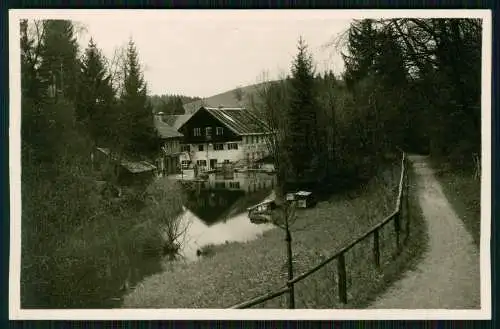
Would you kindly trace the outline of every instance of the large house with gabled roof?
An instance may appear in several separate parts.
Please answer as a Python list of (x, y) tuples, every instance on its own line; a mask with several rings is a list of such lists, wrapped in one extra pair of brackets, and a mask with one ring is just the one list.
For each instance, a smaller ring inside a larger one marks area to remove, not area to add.
[[(269, 155), (266, 140), (269, 132), (264, 122), (253, 112), (244, 108), (225, 108), (201, 107), (179, 126), (178, 130), (183, 136), (181, 146), (183, 153), (180, 158), (183, 168), (196, 165), (199, 170), (212, 170), (223, 164), (248, 165), (256, 162)], [(186, 118), (171, 118), (175, 122)]]

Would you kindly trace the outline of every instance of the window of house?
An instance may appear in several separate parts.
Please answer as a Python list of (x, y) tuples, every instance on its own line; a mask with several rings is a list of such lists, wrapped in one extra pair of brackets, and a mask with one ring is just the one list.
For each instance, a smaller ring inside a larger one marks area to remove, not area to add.
[(201, 128), (194, 128), (193, 130), (194, 136), (201, 136)]
[(214, 188), (225, 188), (225, 182), (215, 182), (214, 186), (216, 187)]
[(183, 169), (187, 169), (189, 167), (190, 161), (188, 160), (182, 160), (181, 163), (181, 165)]
[(230, 160), (226, 160), (228, 159), (224, 160), (224, 164), (229, 164), (230, 162)]
[(207, 163), (207, 161), (205, 160), (197, 160), (197, 166), (202, 167), (206, 167)]
[(238, 148), (238, 144), (236, 143), (228, 143), (228, 150), (237, 150)]
[(205, 129), (206, 135), (207, 137), (211, 137), (212, 135), (212, 127), (206, 127)]
[(199, 146), (198, 144), (198, 151), (204, 151), (204, 145), (200, 144)]
[(190, 145), (182, 145), (181, 150), (183, 152), (190, 152)]
[(219, 150), (224, 150), (224, 145), (222, 144), (214, 144), (214, 150), (218, 151)]
[(224, 128), (222, 127), (216, 127), (216, 135), (221, 136), (223, 135)]
[(237, 182), (229, 182), (229, 187), (232, 188), (240, 188), (240, 182), (235, 181)]

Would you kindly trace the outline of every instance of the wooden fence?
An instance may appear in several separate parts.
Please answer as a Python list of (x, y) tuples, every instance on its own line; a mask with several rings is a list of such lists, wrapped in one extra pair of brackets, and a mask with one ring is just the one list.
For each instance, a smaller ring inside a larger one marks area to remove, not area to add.
[[(343, 304), (347, 304), (348, 300), (347, 281), (346, 253), (360, 243), (366, 241), (366, 239), (372, 239), (373, 260), (375, 267), (379, 270), (381, 269), (380, 232), (388, 225), (392, 222), (395, 235), (394, 248), (395, 252), (395, 256), (399, 255), (410, 234), (410, 223), (409, 200), (408, 196), (409, 188), (408, 161), (405, 153), (403, 151), (401, 163), (401, 171), (396, 202), (394, 211), (380, 222), (326, 259), (314, 267), (288, 281), (286, 285), (273, 292), (268, 293), (235, 305), (229, 308), (236, 309), (242, 309), (249, 308), (289, 293), (288, 304), (288, 308), (293, 309), (295, 304), (294, 285), (308, 277), (332, 262), (337, 260), (338, 294), (339, 301)], [(404, 219), (405, 228), (402, 228), (402, 219)], [(402, 240), (402, 230), (405, 234), (403, 242)]]

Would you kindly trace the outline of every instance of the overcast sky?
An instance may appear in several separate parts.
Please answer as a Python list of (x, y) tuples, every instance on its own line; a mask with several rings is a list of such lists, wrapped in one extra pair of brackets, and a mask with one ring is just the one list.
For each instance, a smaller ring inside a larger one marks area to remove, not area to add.
[(259, 82), (263, 72), (267, 71), (271, 79), (278, 78), (281, 74), (289, 72), (290, 65), (297, 50), (297, 42), (300, 35), (304, 38), (314, 58), (318, 72), (330, 68), (338, 75), (343, 69), (343, 62), (339, 51), (334, 46), (324, 47), (329, 42), (349, 27), (350, 18), (336, 16), (333, 12), (301, 11), (211, 11), (161, 11), (157, 10), (135, 14), (131, 11), (110, 11), (106, 14), (80, 16), (75, 18), (86, 26), (87, 31), (80, 36), (80, 44), (83, 50), (86, 46), (91, 36), (107, 57), (112, 57), (115, 49), (126, 44), (131, 36), (135, 41), (146, 80), (151, 94), (182, 94), (190, 96), (206, 97), (238, 87)]

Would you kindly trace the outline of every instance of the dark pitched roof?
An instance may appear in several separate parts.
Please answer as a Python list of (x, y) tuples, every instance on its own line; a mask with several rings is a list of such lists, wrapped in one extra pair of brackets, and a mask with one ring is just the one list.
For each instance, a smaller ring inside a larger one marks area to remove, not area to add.
[(186, 114), (182, 115), (166, 115), (162, 116), (162, 118), (163, 122), (169, 125), (175, 129), (176, 130), (178, 130), (190, 117), (191, 119), (192, 114)]
[(176, 130), (174, 127), (164, 122), (163, 122), (161, 118), (155, 116), (154, 123), (160, 137), (165, 139), (168, 138), (176, 138), (184, 136)]
[[(121, 166), (127, 170), (132, 173), (140, 173), (144, 172), (156, 170), (156, 166), (146, 161), (131, 161), (128, 159), (122, 158), (120, 164)], [(97, 150), (101, 152), (107, 156), (109, 156), (110, 152), (111, 151), (107, 148), (103, 148), (97, 147)], [(114, 160), (117, 158), (113, 156)]]
[(202, 107), (200, 110), (204, 109), (220, 121), (230, 129), (236, 133), (240, 135), (253, 134), (261, 134), (266, 132), (265, 124), (256, 114), (249, 110), (242, 108), (219, 108)]

